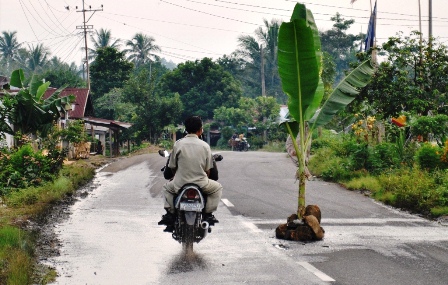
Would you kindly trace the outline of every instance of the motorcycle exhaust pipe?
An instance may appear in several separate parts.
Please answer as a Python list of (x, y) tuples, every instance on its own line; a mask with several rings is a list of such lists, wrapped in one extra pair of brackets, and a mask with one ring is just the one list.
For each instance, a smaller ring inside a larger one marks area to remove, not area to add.
[(201, 224), (201, 228), (204, 230), (208, 230), (209, 226), (209, 223), (207, 221), (203, 221)]

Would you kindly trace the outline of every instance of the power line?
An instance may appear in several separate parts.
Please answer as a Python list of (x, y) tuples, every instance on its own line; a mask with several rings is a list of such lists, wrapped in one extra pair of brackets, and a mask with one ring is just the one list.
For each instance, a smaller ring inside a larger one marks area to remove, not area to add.
[(175, 6), (188, 10), (189, 10), (204, 14), (216, 17), (228, 20), (230, 20), (242, 23), (259, 26), (258, 24), (248, 22), (235, 19), (229, 18), (230, 17), (225, 17), (213, 14), (198, 10), (189, 8), (184, 6), (179, 5), (163, 0), (159, 0), (162, 2)]
[(24, 10), (22, 0), (19, 0), (21, 7), (23, 13), (27, 21), (29, 26), (37, 40), (39, 41), (39, 40), (29, 20)]
[(136, 26), (130, 25), (126, 23), (117, 21), (118, 20), (108, 18), (103, 16), (99, 16), (107, 19), (109, 19), (108, 20), (120, 23), (126, 26), (138, 29), (142, 31), (157, 35), (158, 36), (177, 42), (190, 46), (204, 50), (210, 52), (214, 52), (202, 47), (196, 46), (173, 38), (167, 37), (163, 35), (146, 30)]
[(158, 20), (149, 18), (132, 16), (120, 14), (113, 13), (109, 13), (105, 12), (105, 14), (113, 15), (116, 16), (120, 16), (129, 18), (138, 19), (142, 20), (159, 22), (164, 23), (172, 24), (190, 27), (201, 28), (214, 30), (225, 31), (229, 32), (242, 33), (239, 31), (231, 30), (219, 28), (212, 27), (206, 26), (194, 25), (182, 23), (168, 21), (162, 20)]

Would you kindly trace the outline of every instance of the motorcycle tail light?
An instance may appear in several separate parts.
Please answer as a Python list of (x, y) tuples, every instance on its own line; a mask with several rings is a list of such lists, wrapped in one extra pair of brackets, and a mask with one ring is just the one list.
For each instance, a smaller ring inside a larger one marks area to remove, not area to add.
[(186, 191), (185, 194), (187, 199), (194, 199), (199, 198), (197, 194), (197, 191), (193, 189), (190, 189)]

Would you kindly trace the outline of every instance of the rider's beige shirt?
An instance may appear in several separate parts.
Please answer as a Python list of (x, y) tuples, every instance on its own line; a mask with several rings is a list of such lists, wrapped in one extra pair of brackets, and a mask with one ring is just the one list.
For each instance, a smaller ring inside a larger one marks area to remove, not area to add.
[(211, 157), (211, 150), (209, 145), (198, 137), (196, 134), (187, 134), (185, 137), (175, 142), (170, 158), (168, 167), (176, 170), (176, 171), (173, 181), (175, 188), (180, 189), (185, 183), (192, 183), (196, 184), (200, 187), (205, 187), (208, 183), (209, 180), (206, 172), (213, 167)]

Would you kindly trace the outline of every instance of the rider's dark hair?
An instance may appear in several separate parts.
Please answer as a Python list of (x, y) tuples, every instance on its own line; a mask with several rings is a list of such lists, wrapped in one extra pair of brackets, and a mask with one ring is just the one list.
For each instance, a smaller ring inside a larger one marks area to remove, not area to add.
[(191, 116), (186, 119), (185, 122), (184, 122), (187, 133), (192, 134), (193, 134), (202, 129), (202, 121), (200, 117), (198, 116)]

